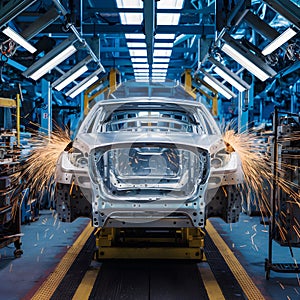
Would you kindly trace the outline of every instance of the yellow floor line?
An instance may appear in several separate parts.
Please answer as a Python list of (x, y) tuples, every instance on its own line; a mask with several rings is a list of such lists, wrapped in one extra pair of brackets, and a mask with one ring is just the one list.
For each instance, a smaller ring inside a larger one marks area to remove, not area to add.
[(204, 284), (206, 291), (210, 300), (224, 300), (225, 298), (222, 292), (220, 287), (217, 282), (208, 264), (208, 263), (203, 262), (198, 264), (198, 269), (201, 275), (202, 280)]
[(50, 299), (71, 266), (82, 249), (87, 240), (93, 232), (94, 228), (89, 223), (77, 239), (64, 256), (55, 269), (50, 275), (43, 283), (31, 299), (34, 300), (46, 300)]
[(73, 300), (88, 300), (93, 288), (95, 282), (99, 272), (100, 268), (95, 268), (91, 270), (88, 270), (85, 275), (75, 293), (72, 299)]
[(218, 249), (238, 282), (246, 296), (248, 300), (263, 300), (265, 299), (257, 287), (239, 262), (230, 249), (218, 233), (209, 220), (208, 220), (206, 224), (206, 230), (209, 235)]

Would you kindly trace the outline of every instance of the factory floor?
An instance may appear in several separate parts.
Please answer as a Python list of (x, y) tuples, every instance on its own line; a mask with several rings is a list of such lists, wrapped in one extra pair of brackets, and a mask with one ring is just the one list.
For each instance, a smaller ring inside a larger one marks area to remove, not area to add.
[[(207, 228), (206, 249), (207, 262), (152, 260), (131, 260), (98, 262), (92, 261), (93, 251), (93, 236), (88, 219), (79, 219), (72, 223), (62, 223), (55, 219), (51, 211), (44, 210), (38, 220), (22, 226), (22, 247), (24, 254), (19, 258), (15, 258), (13, 254), (14, 249), (13, 244), (0, 250), (0, 300), (33, 299), (129, 299), (135, 300), (150, 299), (188, 300), (200, 299), (281, 299), (300, 299), (300, 281), (297, 273), (290, 274), (278, 273), (271, 271), (269, 280), (265, 280), (265, 260), (268, 256), (268, 226), (262, 224), (259, 216), (252, 217), (242, 214), (238, 223), (228, 225), (219, 219), (211, 219)], [(293, 263), (300, 260), (300, 249), (293, 248), (294, 259), (292, 258), (289, 249), (273, 242), (273, 262), (286, 263)], [(238, 266), (230, 263), (230, 255), (237, 258), (239, 262)], [(72, 267), (66, 267), (65, 261), (72, 261)], [(227, 249), (220, 248), (224, 239)], [(252, 284), (243, 282), (249, 277)], [(256, 288), (260, 296), (255, 295)]]

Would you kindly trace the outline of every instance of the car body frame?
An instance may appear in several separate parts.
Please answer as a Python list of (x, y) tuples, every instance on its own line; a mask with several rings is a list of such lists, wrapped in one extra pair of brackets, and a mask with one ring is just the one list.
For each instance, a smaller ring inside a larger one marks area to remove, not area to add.
[(81, 124), (74, 140), (59, 157), (55, 174), (56, 188), (55, 200), (57, 212), (60, 220), (70, 222), (79, 217), (90, 217), (94, 227), (157, 227), (203, 228), (208, 217), (220, 217), (227, 222), (237, 222), (241, 208), (241, 198), (240, 185), (244, 180), (238, 155), (233, 151), (228, 151), (216, 122), (204, 104), (195, 101), (154, 97), (150, 98), (141, 97), (99, 101), (92, 108)]

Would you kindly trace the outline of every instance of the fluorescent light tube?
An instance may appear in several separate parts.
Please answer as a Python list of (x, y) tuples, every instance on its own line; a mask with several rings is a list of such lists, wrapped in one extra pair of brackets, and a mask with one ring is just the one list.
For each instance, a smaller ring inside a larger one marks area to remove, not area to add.
[(167, 39), (174, 40), (175, 36), (175, 34), (156, 34), (155, 36), (155, 40), (162, 39)]
[(168, 74), (164, 73), (152, 73), (152, 77), (162, 77), (166, 78), (166, 75)]
[(153, 63), (169, 63), (170, 62), (170, 58), (160, 58), (154, 57), (153, 59)]
[(264, 81), (270, 77), (269, 75), (260, 68), (245, 57), (232, 47), (226, 43), (222, 46), (221, 50), (231, 57), (241, 65), (257, 77), (262, 81)]
[(157, 79), (156, 78), (152, 78), (152, 82), (164, 82), (167, 80), (165, 78)]
[(83, 80), (73, 87), (68, 91), (64, 94), (67, 96), (71, 96), (69, 97), (73, 98), (79, 94), (81, 92), (92, 84), (99, 79), (97, 75), (103, 71), (104, 71), (102, 66), (101, 68), (96, 70)]
[(270, 43), (262, 50), (262, 54), (265, 55), (265, 56), (270, 54), (281, 46), (298, 33), (290, 27), (288, 29), (284, 31), (281, 35), (276, 38)]
[(153, 70), (154, 68), (157, 69), (168, 69), (168, 66), (170, 65), (166, 64), (154, 63), (152, 65)]
[(82, 85), (77, 89), (68, 96), (72, 98), (73, 98), (77, 96), (80, 93), (91, 85), (99, 79), (98, 76), (93, 76), (95, 77), (90, 78), (87, 82)]
[(215, 66), (214, 71), (216, 73), (233, 86), (238, 90), (241, 92), (245, 91), (246, 89), (245, 87), (240, 84), (234, 79), (224, 71), (220, 68)]
[(147, 73), (145, 73), (141, 72), (143, 73), (135, 72), (134, 73), (135, 77), (143, 77), (147, 76), (145, 77), (149, 76), (149, 72)]
[(133, 63), (132, 66), (134, 69), (143, 68), (144, 69), (145, 68), (149, 68), (149, 64), (145, 63)]
[(40, 68), (32, 74), (28, 77), (30, 77), (34, 80), (37, 80), (44, 75), (49, 71), (66, 59), (78, 50), (72, 45), (71, 45), (65, 49), (60, 53), (52, 59), (45, 64)]
[(136, 68), (135, 67), (134, 72), (149, 72), (149, 68)]
[(182, 9), (184, 1), (182, 0), (169, 0), (167, 1), (158, 1), (157, 4), (157, 9)]
[(68, 77), (56, 86), (54, 87), (56, 90), (61, 91), (61, 90), (72, 82), (81, 75), (85, 73), (88, 69), (88, 67), (87, 66), (83, 66), (76, 71), (70, 76)]
[(168, 49), (154, 49), (154, 53), (153, 56), (156, 57), (170, 57), (172, 52), (171, 48), (170, 50)]
[(163, 73), (167, 73), (167, 69), (155, 69), (157, 68), (154, 69), (153, 67), (152, 72), (152, 73), (156, 72)]
[(179, 24), (180, 14), (178, 13), (171, 13), (173, 14), (165, 13), (159, 13), (158, 11), (157, 16), (157, 25), (177, 25)]
[(149, 77), (144, 77), (146, 78), (142, 77), (135, 78), (135, 81), (138, 82), (148, 82), (149, 81)]
[(37, 51), (37, 49), (28, 42), (27, 41), (27, 40), (23, 38), (20, 34), (16, 32), (12, 29), (10, 27), (6, 27), (3, 31), (3, 33), (13, 40), (18, 44), (20, 45), (31, 53), (33, 53)]
[(125, 35), (126, 39), (145, 39), (145, 35), (143, 34), (127, 33)]
[(142, 56), (146, 57), (147, 55), (147, 50), (145, 49), (129, 49), (130, 56)]
[(146, 43), (142, 42), (127, 42), (127, 47), (130, 48), (146, 48)]
[(147, 61), (147, 57), (132, 57), (131, 60), (133, 63), (147, 63), (148, 59)]
[(143, 19), (143, 14), (141, 13), (119, 13), (121, 21), (121, 24), (126, 25), (140, 25), (142, 23)]
[(222, 87), (222, 83), (218, 83), (216, 82), (212, 79), (206, 75), (207, 76), (204, 76), (203, 80), (213, 88), (224, 96), (228, 99), (230, 99), (234, 96), (228, 92)]
[(172, 48), (174, 44), (173, 42), (168, 43), (158, 42), (156, 41), (154, 44), (154, 48)]

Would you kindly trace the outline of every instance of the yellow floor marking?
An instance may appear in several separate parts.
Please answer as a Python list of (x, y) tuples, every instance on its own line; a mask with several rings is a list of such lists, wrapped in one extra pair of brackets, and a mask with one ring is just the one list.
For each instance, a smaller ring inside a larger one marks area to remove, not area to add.
[(77, 239), (64, 256), (55, 269), (43, 283), (31, 299), (34, 300), (46, 300), (50, 299), (68, 271), (71, 266), (82, 249), (88, 239), (92, 233), (94, 229), (89, 223)]
[(206, 224), (206, 228), (207, 232), (220, 252), (242, 289), (246, 296), (248, 300), (263, 300), (265, 299), (257, 287), (237, 259), (222, 238), (218, 233), (209, 220), (208, 220)]
[(85, 275), (75, 293), (72, 299), (73, 300), (88, 300), (92, 290), (97, 277), (99, 272), (100, 268), (95, 268), (91, 270), (88, 270)]
[(208, 295), (209, 299), (214, 300), (224, 300), (225, 298), (222, 292), (220, 287), (217, 282), (208, 264), (209, 263), (201, 262), (203, 263), (198, 263), (198, 269), (200, 273), (206, 290)]

